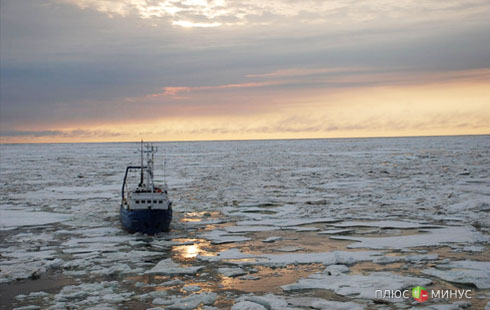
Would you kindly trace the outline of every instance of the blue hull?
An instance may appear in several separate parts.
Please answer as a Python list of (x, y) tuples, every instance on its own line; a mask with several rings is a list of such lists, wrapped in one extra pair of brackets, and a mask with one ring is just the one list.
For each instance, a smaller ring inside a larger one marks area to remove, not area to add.
[(139, 232), (144, 233), (149, 235), (153, 235), (162, 232), (168, 232), (170, 229), (170, 225), (172, 218), (172, 210), (170, 206), (168, 210), (151, 210), (147, 209), (141, 210), (135, 210), (129, 211), (121, 206), (120, 211), (120, 220), (122, 225), (125, 229), (131, 233)]

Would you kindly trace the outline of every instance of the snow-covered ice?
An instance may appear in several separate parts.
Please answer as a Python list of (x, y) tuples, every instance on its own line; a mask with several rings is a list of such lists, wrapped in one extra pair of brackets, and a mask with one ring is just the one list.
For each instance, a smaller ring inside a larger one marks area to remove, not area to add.
[(443, 267), (441, 268), (431, 268), (421, 271), (425, 274), (438, 277), (450, 282), (465, 284), (472, 284), (481, 289), (486, 289), (490, 288), (490, 262), (474, 261), (466, 260), (464, 261), (455, 261), (437, 267)]
[(287, 310), (299, 310), (299, 308), (289, 306), (289, 304), (286, 298), (272, 294), (267, 294), (263, 296), (247, 295), (243, 296), (237, 299), (234, 307), (239, 310), (242, 309), (253, 309), (282, 310), (280, 309)]
[(225, 267), (221, 268), (218, 268), (218, 272), (223, 275), (227, 277), (236, 277), (241, 276), (246, 274), (248, 273), (244, 270), (240, 268), (232, 268)]
[(230, 226), (223, 229), (226, 231), (230, 233), (242, 233), (249, 232), (266, 231), (275, 230), (279, 229), (279, 227), (269, 226)]
[[(469, 302), (463, 301), (456, 301), (456, 302), (449, 304), (444, 304), (430, 305), (423, 307), (413, 308), (411, 309), (431, 310), (458, 310), (471, 309), (471, 305)], [(487, 310), (486, 307), (485, 310)]]
[(195, 285), (187, 285), (189, 286), (185, 286), (182, 288), (184, 291), (191, 292), (196, 292), (201, 290), (203, 289), (199, 286)]
[(17, 228), (23, 226), (37, 226), (49, 224), (57, 223), (69, 220), (72, 217), (68, 214), (36, 211), (22, 210), (8, 210), (4, 207), (0, 207), (0, 230), (8, 230)]
[(275, 251), (282, 252), (294, 252), (304, 250), (304, 248), (295, 246), (284, 246), (286, 247), (276, 248), (272, 249)]
[(330, 235), (343, 234), (350, 233), (354, 231), (353, 229), (330, 229), (328, 230), (319, 231), (318, 234), (320, 235)]
[(146, 272), (146, 274), (169, 275), (194, 275), (200, 270), (204, 268), (204, 266), (192, 266), (184, 267), (179, 264), (175, 262), (170, 258), (159, 261), (156, 266)]
[(272, 243), (283, 239), (283, 237), (277, 236), (271, 236), (269, 237), (268, 237), (262, 240), (262, 242), (267, 243)]
[[(287, 291), (311, 289), (320, 289), (331, 290), (340, 295), (353, 298), (376, 299), (376, 289), (402, 290), (416, 285), (425, 286), (433, 282), (429, 279), (417, 277), (411, 277), (403, 276), (388, 272), (374, 272), (367, 275), (362, 275), (340, 274), (334, 275), (326, 273), (316, 273), (305, 279), (301, 279), (296, 283), (283, 286), (282, 288)], [(402, 299), (393, 298), (386, 300), (400, 302)]]
[(232, 310), (296, 310), (304, 309), (337, 310), (361, 310), (365, 309), (365, 306), (361, 304), (352, 302), (346, 302), (332, 301), (319, 298), (309, 297), (287, 297), (271, 294), (267, 294), (262, 296), (246, 295), (238, 298), (232, 308)]
[(327, 300), (319, 298), (305, 297), (301, 297), (297, 298), (292, 298), (288, 299), (289, 303), (293, 305), (314, 308), (312, 309), (329, 310), (362, 310), (366, 308), (365, 305), (353, 302), (343, 302)]
[(229, 233), (228, 231), (219, 229), (214, 230), (204, 233), (199, 237), (204, 238), (210, 241), (214, 244), (222, 244), (227, 243), (242, 242), (251, 240), (251, 238), (237, 235)]
[(243, 253), (237, 249), (231, 249), (220, 252), (217, 256), (199, 256), (198, 259), (205, 261), (227, 261), (230, 263), (240, 265), (252, 265), (275, 266), (283, 266), (293, 264), (303, 264), (320, 263), (325, 265), (344, 264), (352, 264), (363, 261), (370, 261), (380, 256), (382, 252), (370, 251), (358, 251), (354, 252), (346, 251), (321, 252), (315, 253), (299, 253), (277, 254), (264, 254), (256, 255)]
[(159, 304), (166, 305), (165, 309), (172, 310), (191, 310), (196, 308), (200, 305), (212, 305), (217, 298), (217, 294), (213, 293), (205, 292), (206, 293), (193, 294), (186, 297), (181, 298), (177, 297), (168, 299), (158, 299), (158, 302), (153, 301), (153, 304)]
[(266, 226), (285, 227), (298, 226), (310, 224), (325, 223), (334, 223), (338, 221), (338, 220), (331, 218), (289, 218), (285, 221), (284, 219), (278, 218), (272, 218), (268, 219), (265, 219), (253, 221), (250, 220), (246, 221), (240, 221), (235, 224), (242, 226)]
[(367, 222), (355, 221), (346, 221), (339, 223), (333, 224), (333, 226), (338, 227), (369, 227), (390, 228), (398, 228), (402, 229), (419, 228), (429, 228), (440, 227), (440, 225), (435, 225), (427, 224), (412, 222), (392, 220), (384, 220), (382, 221), (371, 221)]
[(323, 272), (324, 274), (333, 275), (338, 275), (342, 273), (346, 273), (349, 272), (349, 267), (348, 267), (344, 265), (331, 265), (327, 267), (326, 267), (324, 271)]
[(344, 240), (353, 240), (359, 242), (349, 245), (349, 248), (391, 249), (401, 249), (426, 246), (437, 246), (442, 244), (457, 243), (465, 243), (486, 242), (489, 238), (481, 233), (472, 228), (460, 226), (462, 227), (450, 227), (434, 229), (429, 229), (425, 230), (421, 233), (413, 235), (407, 235), (387, 237), (362, 237), (340, 236), (332, 236), (331, 239)]

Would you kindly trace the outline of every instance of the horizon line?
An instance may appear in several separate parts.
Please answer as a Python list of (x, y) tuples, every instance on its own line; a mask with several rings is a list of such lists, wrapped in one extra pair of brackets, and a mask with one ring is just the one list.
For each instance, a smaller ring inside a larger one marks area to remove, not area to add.
[[(309, 138), (276, 138), (266, 139), (268, 138), (260, 139), (222, 139), (200, 140), (149, 140), (145, 142), (154, 143), (170, 143), (193, 142), (232, 142), (255, 141), (284, 141), (307, 140), (331, 140), (354, 139), (381, 139), (394, 138), (392, 139), (401, 138), (417, 138), (440, 137), (464, 137), (485, 136), (489, 136), (490, 133), (485, 133), (483, 134), (453, 134), (431, 135), (412, 135), (390, 136), (361, 136), (331, 137)], [(141, 140), (121, 141), (97, 141), (75, 142), (4, 142), (0, 141), (0, 145), (11, 145), (34, 144), (88, 144), (111, 143), (140, 143), (142, 139)]]

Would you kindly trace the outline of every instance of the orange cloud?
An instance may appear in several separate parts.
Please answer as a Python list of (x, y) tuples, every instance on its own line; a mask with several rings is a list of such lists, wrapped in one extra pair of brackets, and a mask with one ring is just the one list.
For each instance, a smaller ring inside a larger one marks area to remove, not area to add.
[[(292, 85), (306, 85), (308, 82), (316, 85), (323, 84), (328, 87), (329, 83), (348, 84), (381, 84), (386, 85), (403, 83), (418, 84), (457, 80), (462, 81), (471, 81), (490, 80), (490, 68), (442, 72), (412, 72), (408, 71), (386, 72), (376, 72), (375, 68), (361, 67), (340, 67), (338, 68), (319, 68), (315, 69), (307, 68), (294, 68), (278, 70), (273, 72), (261, 74), (252, 74), (245, 76), (248, 78), (271, 78), (270, 80), (264, 81), (251, 82), (210, 86), (172, 86), (164, 87), (163, 92), (147, 95), (151, 97), (171, 96), (177, 96), (183, 93), (190, 93), (200, 91), (210, 91), (228, 89), (253, 88), (258, 88), (271, 86)], [(287, 77), (295, 79), (274, 79), (277, 78), (285, 78)], [(315, 76), (314, 80), (308, 79), (311, 76)], [(323, 78), (316, 75), (326, 75)], [(329, 75), (332, 73), (337, 73), (334, 75)]]
[(246, 83), (228, 84), (212, 86), (200, 86), (196, 87), (180, 86), (174, 87), (176, 86), (164, 87), (163, 92), (159, 93), (152, 94), (148, 95), (151, 97), (172, 96), (176, 96), (183, 93), (188, 93), (198, 91), (204, 91), (217, 90), (228, 89), (249, 88), (253, 88), (270, 86), (275, 85), (280, 85), (284, 83), (283, 81), (270, 81), (266, 82), (254, 82)]

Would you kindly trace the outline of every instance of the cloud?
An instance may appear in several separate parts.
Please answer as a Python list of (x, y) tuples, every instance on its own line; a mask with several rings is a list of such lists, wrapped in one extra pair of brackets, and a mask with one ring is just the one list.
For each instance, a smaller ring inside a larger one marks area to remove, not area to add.
[(395, 2), (382, 0), (373, 1), (369, 0), (353, 1), (321, 1), (311, 0), (297, 1), (279, 0), (266, 2), (259, 0), (228, 0), (186, 0), (182, 1), (172, 0), (153, 1), (149, 0), (122, 0), (118, 1), (102, 0), (59, 0), (66, 3), (74, 4), (83, 9), (93, 9), (111, 16), (116, 15), (127, 16), (133, 13), (145, 19), (169, 17), (173, 20), (173, 24), (188, 27), (193, 25), (182, 22), (194, 23), (197, 27), (216, 23), (220, 25), (244, 25), (252, 23), (265, 23), (279, 19), (297, 18), (302, 23), (315, 23), (344, 24), (345, 21), (363, 23), (383, 19), (419, 19), (447, 18), (453, 15), (460, 17), (465, 15), (470, 16), (481, 15), (488, 11), (489, 3), (484, 0), (462, 1), (444, 1), (430, 0), (422, 2), (404, 1)]
[(72, 130), (32, 130), (28, 131), (18, 130), (14, 130), (0, 131), (0, 137), (36, 137), (34, 138), (43, 137), (53, 137), (74, 138), (72, 137), (81, 138), (106, 137), (116, 137), (121, 136), (121, 133), (104, 130), (93, 130), (77, 129)]
[[(252, 88), (257, 88), (278, 85), (285, 83), (281, 81), (268, 81), (266, 82), (253, 82), (232, 84), (228, 84), (212, 86), (200, 86), (196, 87), (184, 86), (172, 86), (163, 88), (163, 92), (151, 94), (146, 96), (152, 97), (169, 96), (176, 97), (183, 93), (189, 93), (199, 91), (210, 91), (231, 89)], [(136, 99), (134, 98), (127, 98), (128, 100), (133, 101)]]
[(22, 131), (8, 130), (6, 131), (0, 131), (0, 136), (5, 137), (38, 137), (55, 136), (59, 136), (63, 134), (63, 132), (58, 130), (49, 130), (29, 131)]
[(207, 27), (227, 25), (243, 26), (253, 24), (289, 23), (293, 17), (298, 22), (305, 24), (328, 24), (334, 26), (356, 23), (361, 24), (379, 22), (409, 20), (413, 21), (444, 20), (465, 17), (478, 17), (483, 18), (489, 11), (490, 4), (484, 0), (463, 1), (459, 0), (446, 1), (430, 0), (421, 2), (407, 1), (363, 0), (357, 1), (347, 1), (343, 0), (327, 1), (308, 0), (298, 1), (279, 0), (265, 2), (261, 0), (178, 0), (122, 0), (118, 1), (102, 0), (58, 0), (63, 2), (72, 4), (84, 9), (92, 9), (110, 15), (127, 16), (134, 13), (143, 19), (171, 18), (173, 25), (185, 27)]
[[(246, 77), (256, 79), (266, 78), (266, 81), (259, 81), (209, 86), (172, 86), (164, 87), (162, 92), (149, 94), (143, 97), (150, 97), (154, 98), (163, 97), (170, 97), (184, 99), (189, 99), (192, 93), (249, 88), (254, 89), (258, 88), (279, 87), (279, 91), (285, 91), (285, 88), (296, 88), (300, 87), (304, 89), (315, 88), (327, 88), (338, 87), (343, 84), (345, 87), (356, 86), (369, 86), (405, 84), (422, 84), (443, 82), (464, 81), (483, 81), (490, 82), (490, 68), (484, 68), (472, 70), (458, 70), (442, 72), (412, 72), (409, 70), (403, 70), (388, 72), (381, 72), (384, 70), (373, 68), (361, 68), (340, 67), (336, 68), (293, 68), (283, 69), (267, 73), (257, 74), (247, 74)], [(133, 102), (143, 98), (134, 97), (125, 99)]]

